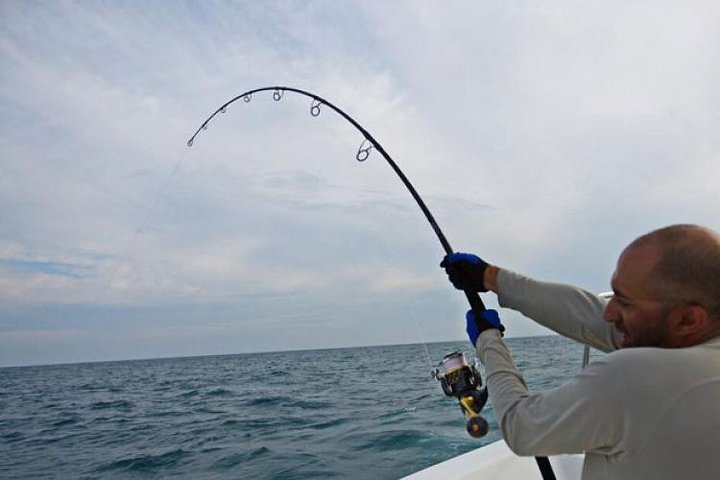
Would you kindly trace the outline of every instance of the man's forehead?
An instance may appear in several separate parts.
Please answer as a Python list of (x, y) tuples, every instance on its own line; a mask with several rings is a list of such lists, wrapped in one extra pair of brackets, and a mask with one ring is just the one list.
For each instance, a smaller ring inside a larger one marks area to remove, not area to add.
[(660, 253), (659, 248), (652, 246), (640, 246), (626, 248), (619, 257), (615, 271), (612, 276), (611, 283), (613, 290), (617, 293), (627, 290), (634, 290), (648, 281), (652, 273), (653, 268), (659, 259)]
[(631, 270), (645, 269), (650, 270), (657, 262), (660, 257), (661, 251), (660, 247), (657, 245), (644, 245), (640, 246), (631, 246), (626, 248), (621, 254), (618, 260), (616, 271), (623, 269), (633, 269)]

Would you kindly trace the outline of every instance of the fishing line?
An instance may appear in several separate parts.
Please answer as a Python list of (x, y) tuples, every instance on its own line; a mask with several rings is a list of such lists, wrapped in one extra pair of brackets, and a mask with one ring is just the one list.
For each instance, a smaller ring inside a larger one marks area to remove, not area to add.
[(418, 336), (422, 344), (429, 365), (431, 370), (437, 365), (433, 362), (428, 349), (427, 344), (424, 339), (426, 338), (421, 329), (420, 323), (410, 302), (406, 300), (406, 308), (414, 322)]
[(133, 234), (119, 258), (112, 274), (99, 293), (100, 296), (104, 295), (112, 286), (116, 280), (121, 269), (134, 249), (137, 242), (141, 234), (145, 231), (156, 211), (158, 205), (166, 194), (173, 180), (180, 173), (183, 163), (190, 152), (185, 148), (178, 158), (170, 172), (165, 179), (164, 183), (147, 208), (140, 224), (133, 232)]

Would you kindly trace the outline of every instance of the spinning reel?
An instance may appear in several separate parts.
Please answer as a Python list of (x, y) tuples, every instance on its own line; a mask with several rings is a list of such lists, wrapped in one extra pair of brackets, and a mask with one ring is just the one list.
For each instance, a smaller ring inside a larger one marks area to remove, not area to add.
[(488, 399), (487, 387), (481, 390), (482, 382), (480, 375), (476, 368), (469, 364), (461, 352), (456, 351), (446, 355), (441, 362), (442, 373), (436, 369), (433, 373), (433, 377), (440, 382), (443, 392), (448, 396), (456, 397), (460, 403), (461, 409), (467, 418), (467, 431), (473, 437), (479, 438), (487, 434), (489, 429), (488, 422), (479, 414)]

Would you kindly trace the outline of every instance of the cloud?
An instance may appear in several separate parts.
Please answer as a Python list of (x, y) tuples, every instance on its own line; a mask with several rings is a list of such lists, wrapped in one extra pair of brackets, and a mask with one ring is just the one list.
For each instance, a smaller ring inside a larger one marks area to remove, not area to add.
[(84, 265), (77, 265), (65, 263), (51, 262), (26, 261), (14, 259), (6, 259), (0, 258), (0, 267), (10, 271), (11, 274), (26, 275), (38, 274), (55, 276), (68, 277), (77, 279), (85, 277), (92, 271), (91, 267)]
[[(277, 103), (270, 92), (236, 103), (215, 118), (190, 150), (184, 143), (205, 118), (228, 99), (254, 87), (283, 84), (317, 92), (353, 116), (383, 145), (418, 190), (453, 247), (532, 274), (604, 291), (617, 252), (636, 235), (666, 223), (691, 222), (719, 226), (716, 185), (720, 172), (717, 106), (720, 65), (715, 56), (720, 8), (713, 2), (605, 2), (596, 5), (453, 2), (439, 9), (434, 2), (329, 2), (264, 3), (211, 1), (96, 5), (61, 1), (41, 6), (14, 1), (4, 5), (0, 41), (0, 103), (6, 116), (0, 134), (0, 328), (17, 332), (88, 331), (111, 342), (73, 316), (114, 326), (118, 356), (198, 353), (189, 338), (207, 347), (203, 352), (306, 347), (362, 343), (407, 341), (407, 302), (413, 305), (430, 338), (462, 337), (462, 327), (446, 327), (464, 314), (464, 299), (447, 288), (437, 264), (444, 252), (425, 218), (398, 178), (375, 150), (364, 164), (354, 159), (364, 137), (326, 107), (318, 117), (310, 116), (310, 99), (287, 94)], [(91, 341), (80, 336), (58, 343), (57, 359), (70, 358)], [(538, 333), (508, 312), (513, 334)], [(7, 338), (0, 350), (19, 352), (19, 337)], [(155, 331), (173, 331), (177, 340), (163, 344)], [(144, 332), (154, 339), (141, 349), (133, 347)]]

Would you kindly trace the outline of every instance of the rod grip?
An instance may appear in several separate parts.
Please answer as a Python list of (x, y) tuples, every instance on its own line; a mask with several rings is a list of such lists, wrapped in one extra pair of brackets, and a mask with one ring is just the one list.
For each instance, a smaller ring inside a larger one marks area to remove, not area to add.
[(486, 308), (480, 297), (478, 293), (470, 290), (464, 290), (465, 295), (471, 307), (477, 318), (480, 318), (480, 314), (486, 310)]

